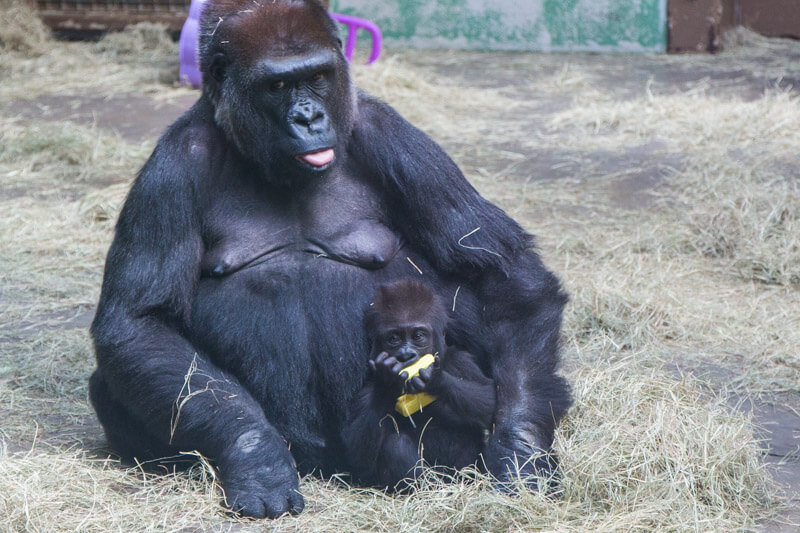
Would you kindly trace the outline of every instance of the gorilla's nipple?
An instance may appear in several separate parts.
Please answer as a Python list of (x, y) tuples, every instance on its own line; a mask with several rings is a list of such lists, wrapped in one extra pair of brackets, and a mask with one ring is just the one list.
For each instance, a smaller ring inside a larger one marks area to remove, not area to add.
[(201, 271), (202, 275), (213, 277), (221, 277), (234, 271), (233, 262), (227, 253), (213, 252), (205, 256), (201, 264)]

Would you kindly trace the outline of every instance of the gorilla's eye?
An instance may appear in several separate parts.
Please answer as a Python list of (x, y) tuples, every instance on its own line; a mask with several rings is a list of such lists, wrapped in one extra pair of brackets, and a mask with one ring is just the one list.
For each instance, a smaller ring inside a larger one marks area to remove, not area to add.
[(324, 73), (320, 72), (314, 75), (311, 79), (312, 82), (316, 82), (317, 83), (322, 82), (324, 81), (326, 77)]
[(280, 80), (273, 82), (270, 86), (270, 90), (273, 91), (278, 91), (282, 90), (285, 86), (285, 82), (281, 80)]
[(387, 344), (391, 346), (396, 346), (400, 344), (401, 344), (402, 340), (400, 336), (396, 333), (391, 333), (393, 334), (388, 335), (386, 339)]
[(421, 329), (414, 331), (413, 339), (414, 341), (419, 343), (424, 342), (427, 340), (427, 336), (425, 331)]

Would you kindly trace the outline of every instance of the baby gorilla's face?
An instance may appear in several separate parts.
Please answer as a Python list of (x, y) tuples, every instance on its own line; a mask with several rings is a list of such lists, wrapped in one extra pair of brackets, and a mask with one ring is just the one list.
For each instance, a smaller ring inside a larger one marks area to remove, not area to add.
[(395, 325), (382, 330), (380, 334), (381, 350), (387, 352), (401, 362), (407, 365), (415, 362), (424, 355), (428, 353), (433, 353), (434, 337), (434, 332), (429, 324), (416, 323)]

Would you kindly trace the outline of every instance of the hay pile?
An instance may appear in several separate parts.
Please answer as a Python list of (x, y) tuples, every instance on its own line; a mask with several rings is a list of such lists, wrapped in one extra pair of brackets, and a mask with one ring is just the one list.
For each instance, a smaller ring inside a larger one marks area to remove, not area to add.
[[(639, 99), (621, 102), (605, 97), (554, 115), (550, 126), (570, 142), (605, 152), (656, 141), (667, 155), (679, 155), (681, 163), (676, 167), (665, 168), (655, 205), (642, 224), (641, 213), (629, 213), (567, 237), (561, 248), (579, 248), (569, 256), (582, 273), (568, 277), (581, 303), (605, 292), (605, 305), (620, 308), (619, 294), (626, 294), (625, 313), (611, 312), (625, 325), (632, 310), (647, 316), (647, 342), (678, 339), (704, 354), (717, 353), (714, 363), (725, 360), (740, 365), (743, 357), (754, 362), (746, 379), (751, 391), (798, 390), (800, 357), (795, 347), (800, 345), (800, 291), (800, 161), (796, 147), (800, 145), (800, 101), (796, 93), (770, 88), (754, 100), (718, 95), (706, 87), (680, 94), (645, 94)], [(591, 253), (599, 241), (614, 251), (612, 255)], [(598, 261), (615, 265), (609, 272), (598, 268)]]
[(95, 48), (98, 53), (114, 59), (125, 57), (130, 60), (137, 61), (151, 61), (166, 58), (175, 54), (175, 44), (170, 37), (165, 26), (161, 24), (142, 22), (128, 27), (122, 32), (107, 33), (97, 44)]
[[(302, 531), (315, 532), (338, 531), (554, 531), (635, 530), (666, 531), (709, 530), (728, 531), (751, 526), (773, 501), (771, 489), (749, 427), (719, 401), (709, 398), (692, 379), (677, 381), (654, 371), (637, 375), (632, 361), (620, 361), (599, 371), (588, 368), (573, 375), (578, 405), (560, 430), (556, 445), (562, 457), (563, 485), (553, 497), (527, 492), (515, 498), (492, 491), (490, 481), (475, 473), (454, 481), (430, 476), (412, 496), (389, 496), (374, 490), (350, 489), (334, 480), (327, 482), (306, 478), (301, 485), (308, 507), (302, 515), (265, 524), (241, 522), (236, 531)], [(186, 474), (150, 476), (135, 468), (125, 471), (110, 461), (89, 459), (81, 453), (35, 449), (9, 457), (0, 450), (0, 489), (0, 513), (9, 529), (43, 531), (105, 530), (180, 531), (196, 528), (206, 531), (227, 530), (232, 525), (219, 508), (220, 489), (215, 484), (213, 471), (202, 463)]]
[(0, 0), (0, 12), (3, 22), (0, 26), (0, 53), (17, 53), (23, 57), (38, 57), (48, 52), (53, 46), (49, 30), (36, 15), (28, 3), (18, 0)]
[(139, 94), (163, 94), (166, 87), (175, 88), (174, 94), (184, 93), (189, 90), (177, 88), (179, 69), (177, 43), (172, 42), (164, 27), (158, 24), (142, 23), (128, 27), (122, 32), (107, 35), (97, 43), (65, 42), (52, 40), (49, 33), (33, 13), (25, 0), (1, 0), (8, 5), (5, 12), (16, 24), (4, 25), (0, 30), (0, 44), (0, 73), (5, 78), (13, 78), (14, 83), (0, 83), (0, 101), (28, 100), (55, 92), (62, 95), (101, 94), (111, 96), (122, 93), (135, 92)]
[[(556, 446), (562, 460), (562, 483), (554, 498), (528, 493), (516, 498), (496, 493), (480, 475), (446, 484), (433, 476), (413, 495), (391, 497), (371, 490), (349, 489), (338, 481), (302, 480), (308, 508), (301, 516), (265, 523), (236, 521), (223, 514), (212, 469), (202, 463), (187, 473), (153, 476), (103, 459), (101, 432), (87, 403), (86, 381), (95, 363), (86, 328), (70, 326), (90, 311), (98, 296), (103, 259), (126, 188), (154, 141), (138, 146), (96, 128), (66, 123), (20, 122), (13, 114), (14, 101), (50, 92), (112, 94), (132, 90), (165, 99), (184, 90), (158, 81), (158, 73), (173, 66), (166, 40), (154, 44), (147, 68), (135, 64), (151, 28), (139, 28), (100, 44), (62, 43), (46, 56), (10, 60), (17, 52), (0, 52), (0, 67), (14, 72), (15, 86), (0, 86), (0, 184), (0, 420), (0, 529), (12, 531), (493, 531), (620, 531), (751, 530), (781, 504), (762, 462), (763, 451), (746, 416), (728, 407), (728, 387), (740, 394), (799, 389), (800, 289), (797, 278), (798, 195), (799, 102), (793, 94), (775, 90), (754, 99), (717, 97), (712, 80), (676, 93), (648, 83), (622, 98), (602, 82), (604, 69), (618, 68), (619, 58), (590, 56), (426, 54), (425, 62), (390, 54), (375, 66), (355, 69), (357, 79), (446, 146), (483, 194), (501, 205), (537, 235), (546, 262), (564, 279), (571, 298), (564, 325), (565, 372), (574, 386), (576, 404), (557, 433)], [(645, 146), (649, 158), (664, 162), (646, 206), (622, 208), (616, 203), (619, 187), (644, 167), (603, 165), (599, 160), (624, 161), (631, 149)], [(490, 79), (493, 71), (519, 81), (499, 91), (458, 76), (437, 74), (437, 64), (449, 68), (463, 63)], [(715, 61), (755, 69), (774, 60), (770, 46), (716, 57)], [(706, 382), (675, 368), (702, 368), (712, 362), (731, 382)], [(679, 64), (688, 71), (707, 59), (637, 57), (638, 66)], [(549, 171), (563, 177), (553, 181), (528, 170), (546, 155), (554, 161)]]

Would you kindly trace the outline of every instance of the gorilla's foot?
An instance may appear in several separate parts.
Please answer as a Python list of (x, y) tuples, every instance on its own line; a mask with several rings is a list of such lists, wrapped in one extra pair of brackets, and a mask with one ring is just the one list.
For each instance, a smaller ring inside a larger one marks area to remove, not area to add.
[(493, 438), (487, 443), (484, 454), (484, 460), (487, 468), (494, 479), (494, 485), (498, 490), (508, 493), (515, 493), (523, 487), (533, 491), (544, 489), (550, 494), (558, 487), (558, 461), (556, 456), (549, 447), (544, 449), (533, 444), (526, 440)]

